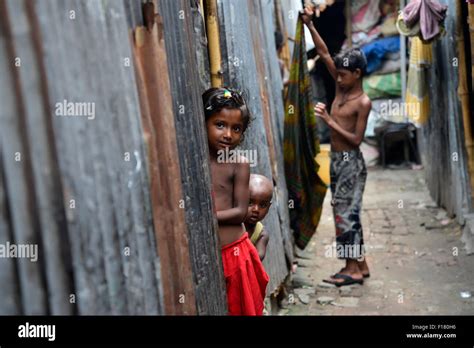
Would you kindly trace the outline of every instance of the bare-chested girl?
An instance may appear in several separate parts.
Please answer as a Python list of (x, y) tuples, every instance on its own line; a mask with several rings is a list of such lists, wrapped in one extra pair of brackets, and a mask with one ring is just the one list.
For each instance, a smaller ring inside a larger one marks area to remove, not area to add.
[(325, 104), (319, 102), (315, 107), (316, 116), (324, 120), (330, 129), (331, 145), (331, 164), (330, 168), (332, 201), (336, 232), (336, 252), (338, 258), (346, 260), (346, 266), (337, 273), (324, 281), (340, 286), (356, 283), (362, 284), (364, 278), (369, 276), (369, 270), (364, 257), (363, 236), (360, 216), (361, 212), (362, 198), (367, 175), (364, 159), (359, 147), (363, 139), (371, 106), (371, 102), (368, 96), (363, 92), (362, 79), (367, 63), (364, 53), (357, 49), (352, 49), (336, 56), (333, 61), (326, 45), (317, 31), (312, 20), (315, 11), (308, 5), (301, 16), (310, 31), (318, 54), (332, 76), (336, 82), (336, 89), (335, 98), (331, 108), (331, 115), (329, 115)]
[(250, 122), (250, 117), (248, 109), (240, 93), (227, 88), (212, 88), (203, 93), (203, 100), (210, 155), (212, 187), (219, 227), (218, 232), (222, 250), (222, 258), (226, 282), (228, 303), (228, 311), (230, 315), (263, 315), (265, 292), (269, 279), (263, 267), (256, 249), (249, 239), (248, 234), (243, 228), (243, 222), (246, 217), (249, 199), (249, 186), (250, 166), (248, 160), (242, 156), (228, 156), (239, 145)]

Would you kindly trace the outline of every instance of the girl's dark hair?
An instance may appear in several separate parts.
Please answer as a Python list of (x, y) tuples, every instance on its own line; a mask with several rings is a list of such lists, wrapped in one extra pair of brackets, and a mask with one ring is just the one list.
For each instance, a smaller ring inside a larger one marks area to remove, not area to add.
[(363, 51), (359, 49), (349, 49), (349, 50), (338, 54), (334, 59), (335, 65), (337, 69), (345, 69), (353, 72), (357, 69), (361, 69), (361, 76), (364, 76), (366, 74), (367, 64), (367, 60), (365, 55)]
[(224, 87), (222, 88), (211, 88), (204, 92), (202, 96), (204, 108), (205, 118), (206, 120), (215, 113), (225, 108), (230, 109), (238, 109), (241, 111), (243, 123), (243, 133), (248, 128), (250, 121), (250, 114), (248, 108), (242, 95), (237, 91)]

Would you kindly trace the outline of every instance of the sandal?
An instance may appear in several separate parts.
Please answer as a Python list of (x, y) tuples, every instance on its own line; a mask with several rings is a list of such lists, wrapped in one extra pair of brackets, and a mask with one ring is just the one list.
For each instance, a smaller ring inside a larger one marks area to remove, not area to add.
[(348, 275), (338, 273), (336, 274), (335, 274), (333, 278), (336, 279), (344, 279), (344, 281), (340, 282), (333, 282), (325, 279), (323, 282), (333, 284), (337, 287), (350, 285), (355, 284), (361, 284), (361, 286), (364, 282), (364, 280), (362, 279), (355, 279)]

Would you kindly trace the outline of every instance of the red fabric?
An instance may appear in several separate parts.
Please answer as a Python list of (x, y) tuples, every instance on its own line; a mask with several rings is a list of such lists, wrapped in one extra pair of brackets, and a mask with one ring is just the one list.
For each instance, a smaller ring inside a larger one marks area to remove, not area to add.
[(222, 258), (226, 282), (228, 305), (228, 315), (259, 316), (263, 314), (265, 293), (269, 278), (259, 258), (257, 250), (248, 237), (248, 233), (244, 233), (244, 235), (236, 241), (222, 247)]

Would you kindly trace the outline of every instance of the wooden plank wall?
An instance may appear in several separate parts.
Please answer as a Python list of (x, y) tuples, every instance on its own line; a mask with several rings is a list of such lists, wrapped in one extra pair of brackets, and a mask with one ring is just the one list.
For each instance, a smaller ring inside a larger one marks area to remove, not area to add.
[[(450, 216), (456, 216), (457, 222), (464, 224), (464, 216), (473, 205), (470, 201), (469, 178), (467, 170), (467, 156), (465, 147), (461, 108), (457, 92), (458, 86), (458, 71), (459, 67), (452, 63), (458, 57), (456, 42), (456, 29), (458, 20), (455, 8), (450, 1), (441, 0), (442, 3), (449, 5), (446, 21), (446, 36), (433, 43), (433, 62), (429, 71), (430, 113), (428, 124), (422, 128), (422, 144), (424, 163), (428, 174), (426, 178), (429, 190), (434, 200), (448, 211)], [(444, 81), (443, 85), (439, 85), (439, 81)]]
[[(250, 172), (262, 174), (271, 179), (275, 171), (279, 175), (278, 169), (282, 166), (276, 166), (275, 161), (282, 161), (283, 158), (274, 144), (278, 133), (277, 128), (273, 128), (275, 115), (270, 113), (269, 102), (269, 96), (274, 94), (267, 90), (268, 86), (265, 79), (266, 70), (264, 62), (267, 58), (262, 51), (257, 52), (263, 39), (258, 26), (262, 19), (254, 7), (258, 8), (258, 4), (252, 4), (246, 0), (237, 0), (233, 1), (219, 0), (218, 5), (224, 76), (225, 85), (243, 91), (252, 116), (252, 124), (246, 132), (244, 141), (241, 146), (242, 149), (257, 151), (258, 157), (257, 165)], [(285, 239), (289, 232), (284, 232), (289, 230), (287, 217), (279, 214), (279, 204), (284, 204), (279, 196), (276, 204), (272, 205), (264, 223), (270, 234), (270, 238), (267, 255), (264, 265), (270, 277), (270, 282), (267, 290), (268, 294), (273, 293), (288, 275), (289, 265), (287, 260), (292, 254), (285, 255)], [(275, 180), (277, 184), (277, 190), (286, 191), (286, 186), (281, 187), (282, 183), (277, 176)]]

